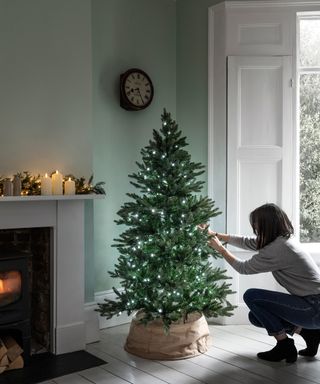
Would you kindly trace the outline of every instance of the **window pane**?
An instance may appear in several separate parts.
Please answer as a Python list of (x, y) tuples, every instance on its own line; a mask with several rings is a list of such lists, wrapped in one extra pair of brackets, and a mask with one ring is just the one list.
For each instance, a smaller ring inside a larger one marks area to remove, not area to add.
[(300, 20), (300, 65), (305, 67), (310, 66), (320, 66), (320, 19), (306, 19), (304, 20)]
[(320, 74), (305, 74), (300, 76), (300, 240), (303, 242), (320, 242)]

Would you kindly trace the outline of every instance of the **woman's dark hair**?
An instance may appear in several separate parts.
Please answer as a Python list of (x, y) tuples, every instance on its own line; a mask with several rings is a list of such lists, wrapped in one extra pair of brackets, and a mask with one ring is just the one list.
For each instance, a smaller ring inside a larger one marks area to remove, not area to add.
[(257, 250), (262, 248), (276, 239), (277, 237), (282, 236), (288, 239), (294, 232), (293, 227), (285, 212), (275, 204), (269, 203), (271, 204), (265, 204), (257, 208), (250, 213), (249, 219), (254, 233), (257, 237)]

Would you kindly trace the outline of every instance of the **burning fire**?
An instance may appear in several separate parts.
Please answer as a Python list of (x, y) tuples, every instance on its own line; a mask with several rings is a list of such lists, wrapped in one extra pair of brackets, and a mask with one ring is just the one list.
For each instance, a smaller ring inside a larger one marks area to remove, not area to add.
[(19, 293), (21, 290), (21, 275), (19, 271), (10, 271), (8, 272), (0, 273), (0, 294)]

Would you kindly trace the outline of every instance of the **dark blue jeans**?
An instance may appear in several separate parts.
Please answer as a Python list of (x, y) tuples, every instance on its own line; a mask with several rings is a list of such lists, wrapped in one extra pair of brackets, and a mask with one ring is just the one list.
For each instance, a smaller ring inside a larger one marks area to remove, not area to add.
[(249, 319), (252, 324), (256, 326), (265, 328), (270, 336), (274, 336), (284, 333), (293, 334), (296, 328), (301, 327), (311, 329), (320, 329), (320, 295), (298, 296), (285, 293), (261, 289), (250, 288), (245, 292), (243, 298), (250, 310), (249, 315)]

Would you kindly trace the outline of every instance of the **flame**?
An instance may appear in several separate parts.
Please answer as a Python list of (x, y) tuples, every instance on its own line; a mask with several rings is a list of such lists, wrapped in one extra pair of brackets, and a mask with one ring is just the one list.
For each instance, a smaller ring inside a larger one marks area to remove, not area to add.
[[(16, 271), (10, 271), (5, 273), (6, 274), (5, 278), (0, 279), (0, 294), (8, 293), (17, 292), (21, 291), (21, 276), (20, 272)], [(3, 275), (2, 273), (2, 277), (4, 277)]]

